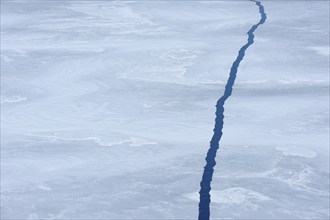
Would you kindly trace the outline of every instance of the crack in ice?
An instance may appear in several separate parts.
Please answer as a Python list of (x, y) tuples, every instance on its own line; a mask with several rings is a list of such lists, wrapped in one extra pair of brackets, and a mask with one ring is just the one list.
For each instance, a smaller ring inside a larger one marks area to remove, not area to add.
[(224, 105), (226, 100), (228, 99), (232, 92), (233, 86), (234, 85), (238, 69), (240, 63), (243, 59), (246, 51), (248, 47), (254, 43), (254, 32), (259, 26), (265, 22), (267, 18), (265, 13), (264, 8), (259, 1), (254, 1), (259, 8), (259, 11), (261, 18), (259, 22), (251, 27), (251, 29), (247, 32), (248, 36), (248, 41), (239, 51), (238, 55), (236, 59), (232, 65), (227, 83), (225, 89), (223, 96), (217, 101), (216, 108), (216, 113), (214, 132), (213, 136), (210, 142), (210, 147), (207, 154), (206, 159), (206, 165), (205, 165), (199, 192), (200, 196), (199, 209), (199, 220), (208, 220), (210, 217), (210, 200), (211, 183), (214, 170), (214, 166), (217, 164), (215, 160), (217, 151), (219, 147), (219, 142), (222, 136), (223, 132), (222, 132), (224, 121)]

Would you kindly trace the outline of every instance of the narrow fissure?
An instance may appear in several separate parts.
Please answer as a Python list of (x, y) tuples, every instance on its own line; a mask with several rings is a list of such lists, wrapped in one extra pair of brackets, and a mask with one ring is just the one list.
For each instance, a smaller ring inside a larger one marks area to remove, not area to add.
[(215, 160), (217, 151), (219, 147), (219, 142), (222, 136), (223, 132), (222, 132), (224, 121), (224, 105), (226, 100), (228, 99), (232, 92), (233, 86), (234, 85), (238, 69), (240, 63), (243, 59), (246, 51), (248, 47), (254, 43), (254, 32), (259, 26), (265, 22), (267, 18), (265, 13), (264, 8), (259, 1), (254, 1), (259, 8), (259, 11), (261, 18), (259, 22), (251, 27), (251, 29), (247, 32), (248, 38), (248, 42), (243, 46), (241, 48), (235, 61), (233, 62), (223, 96), (217, 101), (216, 108), (216, 114), (214, 132), (213, 136), (210, 142), (210, 147), (207, 153), (206, 159), (206, 163), (201, 181), (200, 186), (201, 187), (199, 192), (200, 196), (199, 209), (199, 220), (209, 220), (210, 216), (210, 206), (211, 198), (210, 200), (211, 183), (214, 170), (214, 166), (217, 164)]

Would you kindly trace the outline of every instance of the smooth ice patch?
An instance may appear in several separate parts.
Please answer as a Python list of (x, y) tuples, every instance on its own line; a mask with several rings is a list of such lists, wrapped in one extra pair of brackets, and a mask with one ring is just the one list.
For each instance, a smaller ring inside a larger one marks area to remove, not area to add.
[[(258, 192), (240, 187), (232, 187), (234, 188), (230, 188), (220, 191), (211, 191), (211, 201), (212, 203), (223, 204), (228, 204), (232, 205), (235, 204), (241, 204), (248, 203), (252, 201), (267, 201), (271, 199), (267, 196)], [(186, 197), (195, 201), (199, 201), (199, 196), (198, 192), (194, 192), (196, 193), (187, 194)]]
[(152, 145), (156, 145), (159, 143), (151, 141), (150, 141), (140, 138), (138, 138), (130, 137), (130, 146), (137, 146)]
[(0, 103), (10, 103), (23, 101), (27, 99), (26, 97), (18, 96), (13, 96), (9, 97), (5, 96), (1, 96), (1, 100)]
[(63, 134), (55, 132), (56, 133), (48, 134), (38, 134), (40, 135), (32, 134), (26, 134), (31, 137), (42, 138), (44, 138), (53, 141), (59, 140), (62, 141), (91, 141), (95, 143), (100, 146), (110, 147), (124, 144), (128, 144), (129, 146), (138, 147), (148, 145), (157, 145), (160, 143), (152, 141), (151, 141), (144, 138), (133, 137), (129, 137), (129, 139), (121, 139), (121, 141), (118, 137), (113, 139), (99, 136), (92, 136), (88, 137), (88, 136), (83, 137), (83, 135), (78, 135), (70, 134), (73, 136)]
[(313, 50), (319, 54), (320, 55), (329, 56), (330, 54), (330, 47), (324, 46), (320, 46), (316, 47), (309, 47), (309, 49)]
[(124, 144), (128, 144), (129, 146), (138, 147), (148, 145), (158, 145), (158, 143), (156, 142), (145, 140), (147, 139), (131, 137), (127, 140), (120, 141), (116, 142), (107, 142), (102, 140), (101, 138), (97, 137), (86, 137), (88, 138), (80, 139), (81, 140), (91, 140), (98, 144), (98, 145), (103, 146), (111, 147), (112, 146)]
[(277, 145), (276, 150), (280, 151), (286, 156), (297, 156), (309, 158), (314, 158), (317, 154), (317, 153), (309, 149), (301, 147), (293, 146), (278, 146)]

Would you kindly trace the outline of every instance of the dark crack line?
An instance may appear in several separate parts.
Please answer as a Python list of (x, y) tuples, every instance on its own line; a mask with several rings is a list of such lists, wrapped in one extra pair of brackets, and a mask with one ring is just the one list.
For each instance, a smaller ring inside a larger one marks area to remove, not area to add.
[(251, 27), (251, 29), (247, 32), (248, 38), (248, 42), (243, 46), (241, 48), (236, 59), (232, 65), (227, 83), (225, 89), (223, 96), (217, 101), (216, 108), (216, 113), (214, 132), (213, 136), (210, 142), (210, 147), (207, 154), (206, 159), (206, 165), (205, 165), (199, 192), (200, 196), (199, 209), (199, 220), (209, 220), (210, 216), (210, 199), (211, 183), (214, 170), (214, 166), (217, 164), (215, 160), (217, 151), (219, 147), (219, 142), (222, 136), (223, 132), (222, 132), (224, 121), (224, 106), (225, 102), (229, 97), (232, 93), (233, 87), (236, 77), (238, 69), (240, 63), (243, 59), (246, 51), (248, 47), (254, 43), (254, 32), (259, 26), (265, 22), (267, 18), (265, 13), (264, 8), (259, 1), (254, 1), (259, 8), (259, 11), (261, 18), (259, 22)]

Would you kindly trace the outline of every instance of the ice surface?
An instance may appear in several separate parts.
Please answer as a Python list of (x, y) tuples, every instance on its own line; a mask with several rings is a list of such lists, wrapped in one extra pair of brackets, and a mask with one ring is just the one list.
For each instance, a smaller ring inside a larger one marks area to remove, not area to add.
[[(255, 3), (248, 1), (124, 1), (1, 1), (1, 219), (10, 219), (197, 219), (199, 202), (196, 198), (214, 123), (214, 105), (223, 92), (230, 68), (240, 47), (246, 43), (246, 31), (260, 19)], [(221, 142), (212, 185), (211, 219), (239, 219), (329, 219), (329, 4), (324, 1), (263, 1), (269, 20), (255, 32), (255, 43), (249, 49), (239, 69), (233, 93), (225, 107), (224, 135)]]

